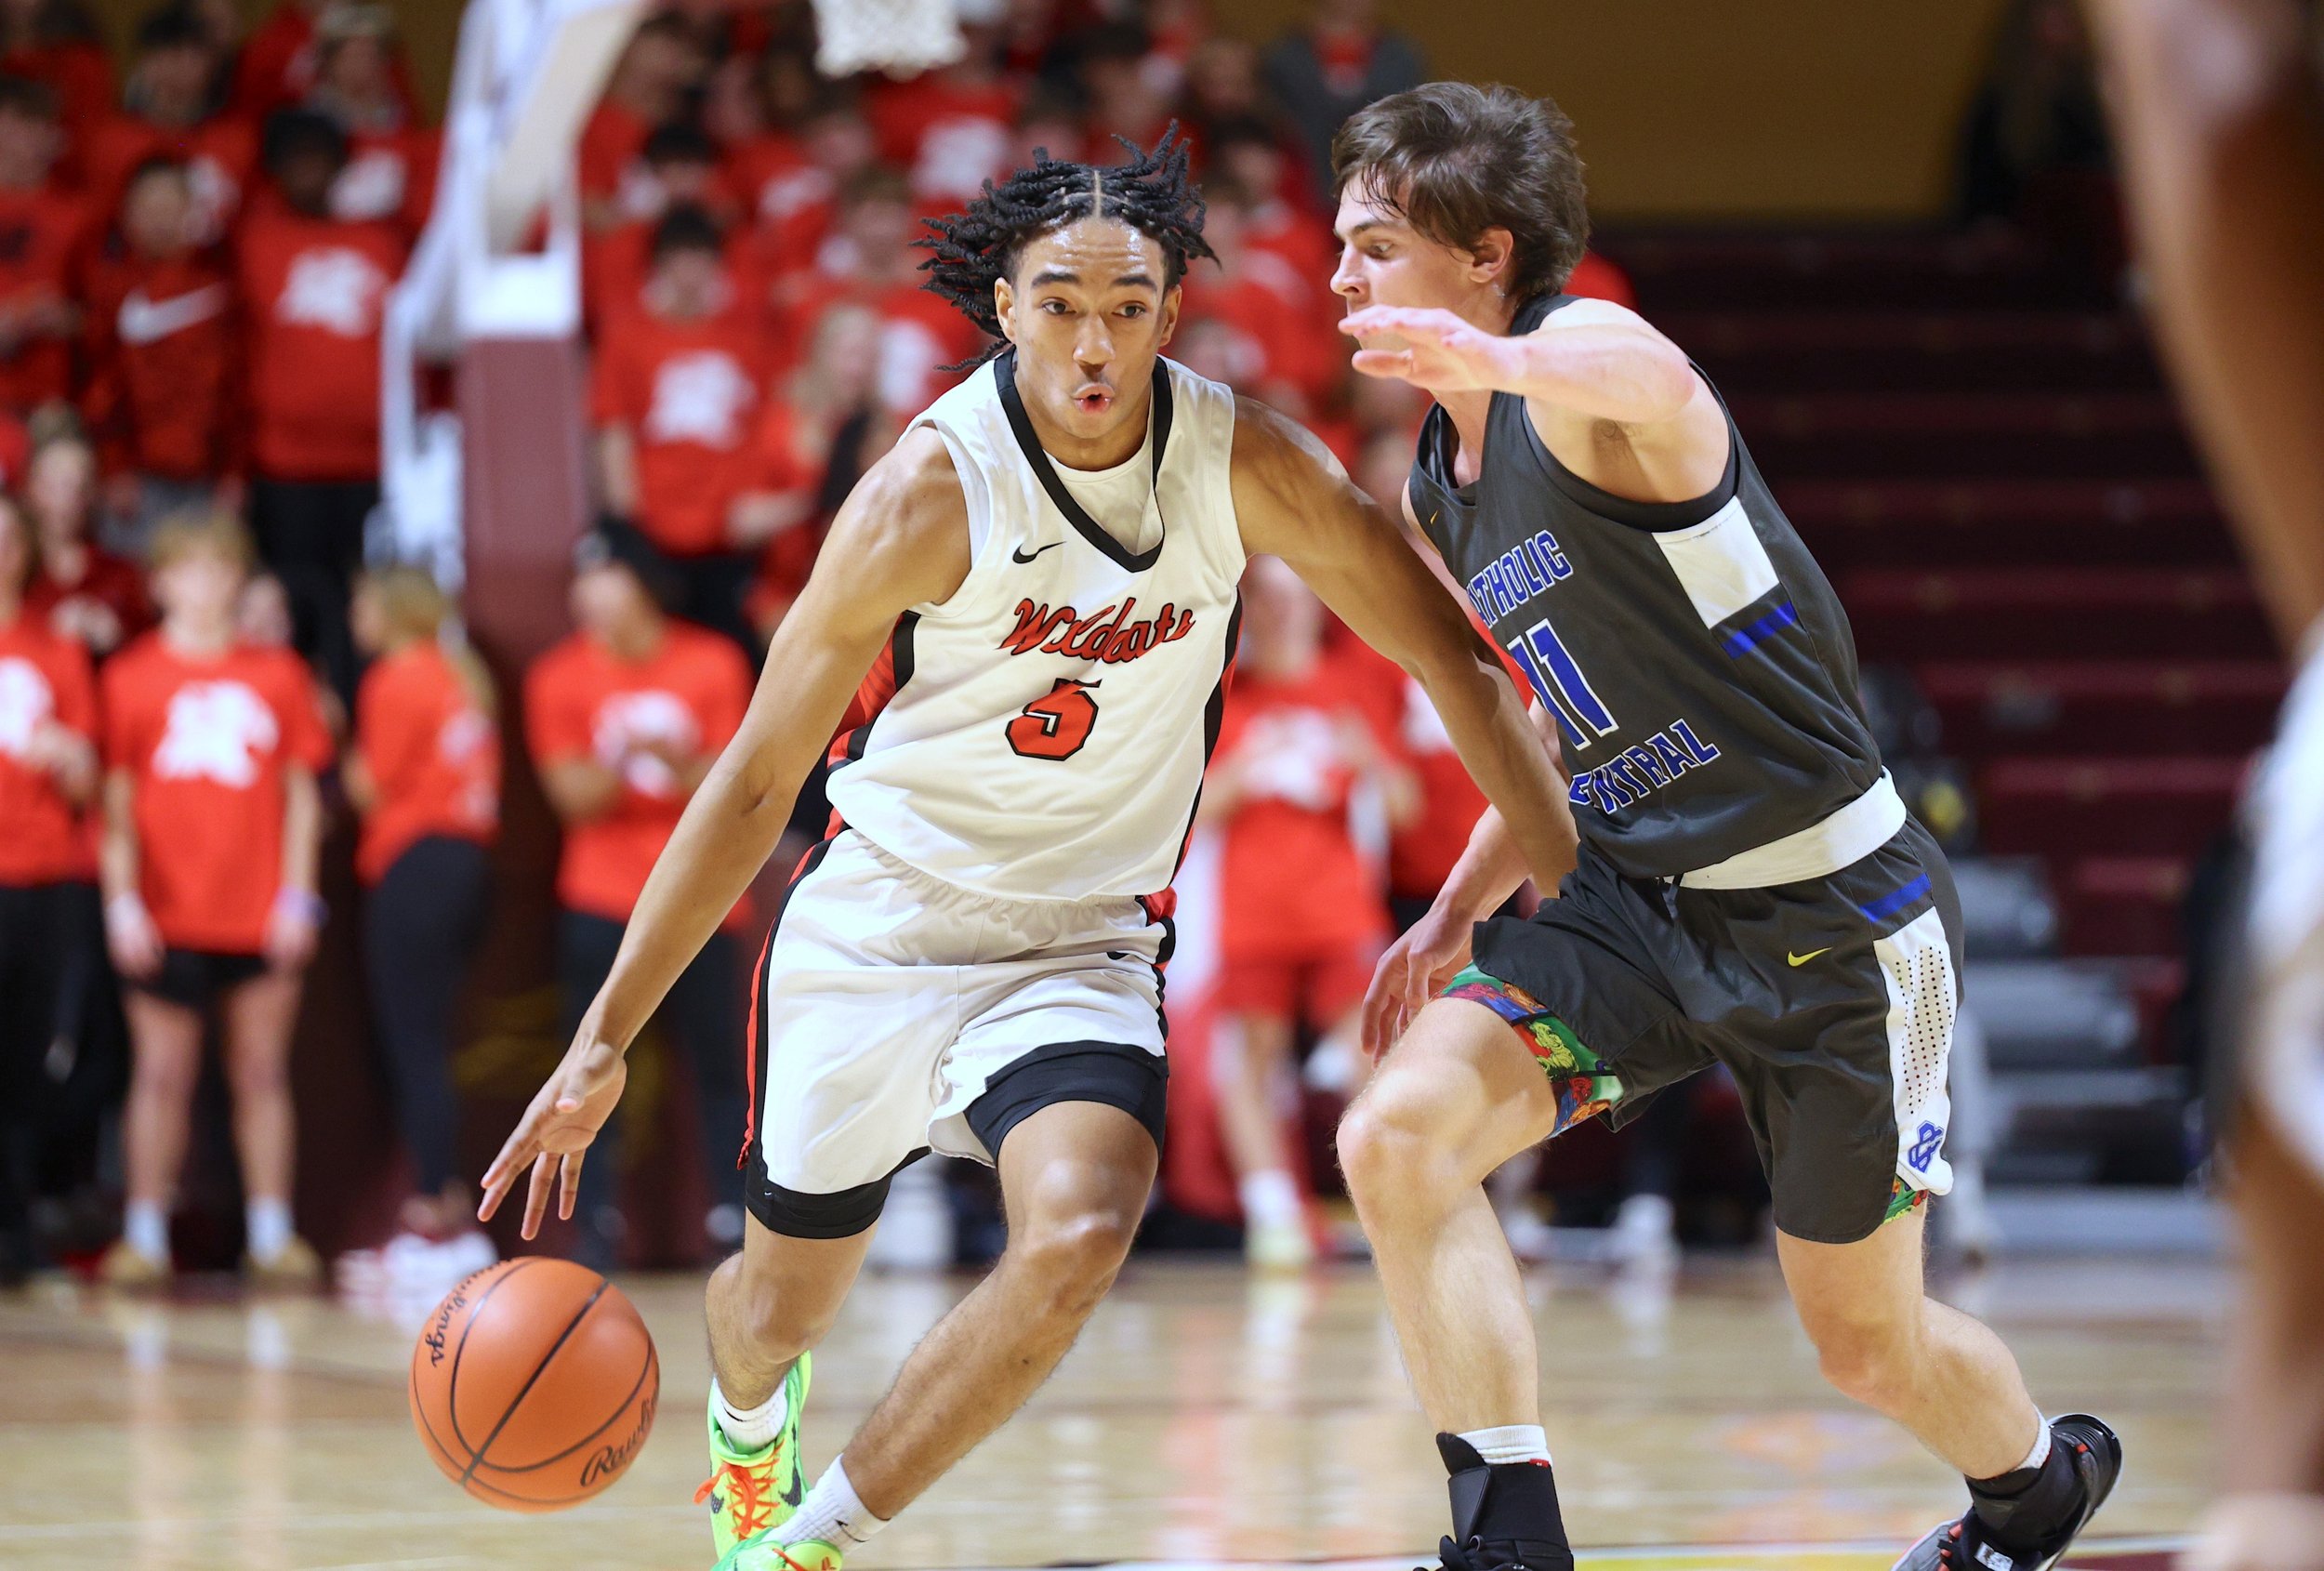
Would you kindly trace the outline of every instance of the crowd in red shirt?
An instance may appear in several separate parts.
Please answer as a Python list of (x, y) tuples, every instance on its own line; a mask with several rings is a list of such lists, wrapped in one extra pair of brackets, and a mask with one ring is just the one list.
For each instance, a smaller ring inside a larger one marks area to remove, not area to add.
[[(125, 1235), (105, 1270), (126, 1285), (167, 1271), (167, 1214), (205, 1018), (231, 1025), (234, 1095), (283, 1125), (241, 1149), (252, 1269), (291, 1281), (314, 1268), (289, 1226), (289, 1115), (282, 1062), (322, 910), (316, 860), (329, 813), (351, 815), (374, 1016), (416, 1179), (403, 1223), (429, 1248), (459, 1242), (448, 1056), (452, 1001), (482, 925), (502, 774), (494, 693), (454, 634), (456, 608), (403, 569), (363, 574), (365, 521), (378, 500), (381, 311), (429, 212), (438, 152), (386, 8), (373, 0), (284, 0), (244, 37), (231, 6), (173, 0), (152, 10), (117, 62), (68, 0), (0, 7), (0, 1096), (20, 1119), (35, 1102), (11, 1091), (59, 1004), (40, 991), (78, 942), (118, 975), (133, 1036)], [(577, 146), (595, 473), (605, 515), (575, 580), (574, 632), (527, 673), (520, 729), (561, 822), (560, 970), (569, 1014), (587, 995), (700, 773), (741, 719), (756, 656), (807, 580), (825, 521), (859, 474), (984, 347), (976, 328), (918, 284), (919, 227), (1035, 152), (1109, 161), (1177, 121), (1195, 145), (1219, 265), (1195, 269), (1173, 355), (1304, 419), (1381, 495), (1400, 487), (1420, 404), (1408, 388), (1352, 377), (1327, 281), (1336, 247), (1314, 166), (1318, 129), (1271, 95), (1259, 52), (1214, 30), (1202, 4), (1153, 4), (1143, 25), (1086, 0), (970, 23), (960, 61), (910, 80), (820, 78), (807, 0), (674, 0), (629, 42)], [(1410, 684), (1318, 621), (1314, 658), (1289, 657), (1238, 688), (1220, 747), (1230, 1008), (1326, 1029), (1346, 1011), (1399, 901), (1433, 892), (1481, 804)], [(672, 1006), (694, 1060), (706, 1144), (731, 1151), (733, 969), (721, 940)], [(1307, 40), (1334, 75), (1383, 91), (1408, 58), (1362, 30)], [(0, 1173), (0, 1280), (22, 1263), (25, 1213)], [(1389, 806), (1375, 844), (1351, 826), (1367, 803)]]

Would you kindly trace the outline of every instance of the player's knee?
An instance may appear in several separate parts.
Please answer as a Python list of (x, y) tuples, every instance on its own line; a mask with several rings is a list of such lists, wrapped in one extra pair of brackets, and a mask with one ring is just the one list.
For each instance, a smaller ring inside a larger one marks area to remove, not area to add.
[(245, 1101), (257, 1098), (285, 1096), (289, 1090), (288, 1065), (280, 1054), (246, 1054), (231, 1060), (228, 1068), (229, 1089), (236, 1099)]
[(1920, 1378), (1921, 1346), (1917, 1317), (1871, 1320), (1810, 1316), (1806, 1326), (1817, 1350), (1820, 1372), (1834, 1390), (1880, 1412), (1895, 1410), (1907, 1403)]
[(1136, 1211), (1123, 1206), (1095, 1200), (1047, 1208), (1016, 1229), (1008, 1251), (1040, 1287), (1049, 1313), (1076, 1319), (1087, 1315), (1110, 1287), (1129, 1249), (1140, 1219)]
[(1441, 1199), (1456, 1176), (1419, 1100), (1399, 1082), (1383, 1076), (1345, 1114), (1337, 1134), (1337, 1150), (1353, 1198), (1368, 1218), (1409, 1206), (1432, 1204)]

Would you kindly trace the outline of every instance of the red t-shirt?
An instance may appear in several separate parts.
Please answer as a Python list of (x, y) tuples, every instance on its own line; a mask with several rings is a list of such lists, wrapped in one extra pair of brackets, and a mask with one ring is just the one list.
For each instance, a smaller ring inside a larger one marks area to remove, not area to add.
[(59, 122), (72, 133), (104, 114), (113, 100), (113, 73), (111, 59), (102, 45), (90, 41), (67, 39), (45, 44), (24, 46), (0, 54), (0, 73), (46, 84), (56, 96)]
[[(622, 786), (613, 805), (600, 817), (565, 827), (557, 881), (558, 899), (570, 909), (626, 922), (687, 800), (669, 767), (637, 746), (644, 741), (665, 741), (692, 754), (716, 752), (734, 734), (749, 700), (750, 672), (740, 652), (725, 638), (682, 623), (669, 622), (658, 649), (643, 661), (626, 664), (584, 633), (572, 634), (539, 657), (527, 673), (524, 691), (525, 732), (531, 754), (543, 769), (561, 761), (590, 759), (620, 772)], [(747, 919), (746, 899), (727, 918), (729, 927)]]
[(332, 744), (308, 669), (294, 653), (273, 647), (238, 646), (207, 660), (182, 655), (157, 633), (144, 637), (108, 663), (101, 674), (106, 763), (132, 776), (141, 895), (165, 943), (174, 947), (233, 954), (262, 953), (272, 904), (281, 888), (287, 773), (294, 765), (319, 772), (332, 761)]
[(881, 161), (906, 171), (915, 197), (965, 202), (979, 194), (984, 182), (1006, 174), (1013, 152), (1014, 128), (1023, 99), (1022, 91), (1004, 79), (971, 86), (948, 80), (939, 72), (899, 82), (875, 78), (866, 88), (864, 110), (875, 136)]
[(394, 225), (311, 218), (271, 205), (249, 217), (239, 239), (238, 281), (248, 326), (250, 442), (257, 469), (270, 478), (296, 481), (360, 481), (376, 477), (379, 464), (380, 324), (385, 297), (405, 261), (405, 244)]
[(1213, 767), (1234, 760), (1243, 772), (1244, 795), (1226, 823), (1221, 870), (1221, 951), (1230, 960), (1329, 957), (1379, 937), (1387, 927), (1380, 882), (1350, 834), (1349, 804), (1360, 760), (1348, 732), (1360, 727), (1385, 752), (1364, 699), (1364, 676), (1353, 665), (1327, 655), (1301, 679), (1287, 681), (1240, 670), (1229, 690)]
[(619, 101), (609, 98), (601, 100), (582, 127), (576, 145), (576, 163), (580, 192), (587, 200), (610, 202), (627, 217), (641, 217), (648, 207), (641, 182), (652, 181), (640, 160), (644, 146), (654, 127)]
[(879, 320), (875, 393), (883, 408), (914, 416), (958, 380), (958, 374), (941, 369), (974, 356), (985, 341), (982, 333), (950, 304), (922, 288), (917, 281), (886, 284), (859, 284), (819, 269), (792, 275), (784, 284), (777, 315), (777, 364), (795, 364), (811, 351), (824, 314), (845, 306), (867, 310)]
[(795, 139), (771, 134), (733, 147), (728, 154), (728, 175), (750, 228), (749, 244), (757, 271), (770, 278), (812, 266), (817, 251), (829, 231), (836, 203), (837, 185), (829, 171), (812, 161)]
[(754, 440), (766, 367), (761, 344), (749, 317), (737, 310), (701, 321), (673, 322), (639, 309), (606, 323), (594, 367), (594, 416), (601, 425), (621, 423), (631, 432), (636, 456), (638, 525), (657, 546), (676, 555), (701, 555), (724, 548), (730, 504), (754, 482), (759, 463)]
[(497, 831), (501, 760), (497, 729), (476, 703), (444, 651), (432, 640), (419, 640), (381, 657), (365, 671), (356, 699), (355, 746), (376, 791), (376, 802), (362, 825), (355, 865), (364, 883), (376, 883), (411, 845), (427, 837), (446, 837), (488, 844)]
[(256, 123), (238, 116), (215, 116), (187, 129), (165, 127), (133, 115), (120, 113), (89, 126), (79, 157), (84, 191), (94, 211), (109, 218), (119, 212), (123, 195), (137, 168), (151, 158), (168, 157), (186, 163), (194, 203), (194, 241), (205, 246), (220, 241), (233, 225), (257, 171), (258, 142)]
[[(759, 467), (755, 488), (797, 498), (812, 507), (823, 480), (825, 454), (812, 450), (805, 425), (790, 402), (777, 398), (767, 403), (755, 437)], [(758, 575), (746, 596), (746, 611), (759, 624), (791, 605), (804, 587), (819, 551), (827, 521), (812, 515), (772, 538), (762, 550)]]
[[(265, 20), (245, 39), (235, 63), (231, 104), (237, 113), (258, 123), (276, 109), (303, 100), (316, 85), (316, 14), (324, 7), (306, 5), (300, 0), (281, 0)], [(399, 43), (390, 40), (391, 83), (407, 116), (414, 112), (416, 102), (408, 61)]]
[(43, 722), (55, 722), (94, 744), (97, 726), (93, 677), (88, 658), (77, 644), (49, 633), (36, 616), (21, 614), (0, 629), (0, 885), (19, 888), (92, 878), (94, 869), (80, 812), (62, 796), (52, 774), (25, 761), (26, 753)]
[(112, 644), (88, 650), (99, 659), (126, 645), (152, 626), (154, 618), (142, 574), (135, 562), (91, 546), (82, 577), (69, 584), (59, 581), (47, 567), (36, 574), (24, 591), (23, 607), (27, 617), (37, 617), (60, 636), (73, 636), (61, 625), (73, 620), (72, 611), (85, 601), (110, 610), (121, 632)]
[(108, 472), (130, 470), (186, 481), (209, 481), (238, 470), (243, 459), (242, 423), (235, 406), (242, 341), (232, 284), (223, 269), (205, 257), (191, 256), (158, 261), (131, 257), (101, 264), (92, 278), (85, 330), (88, 379), (82, 406)]
[(335, 217), (350, 221), (382, 221), (394, 224), (415, 238), (424, 226), (432, 204), (440, 151), (440, 133), (426, 128), (407, 127), (390, 131), (356, 131), (350, 136), (350, 159), (332, 186), (329, 202)]
[(1593, 252), (1585, 252), (1567, 279), (1564, 292), (1573, 296), (1604, 299), (1632, 310), (1636, 308), (1636, 294), (1628, 277), (1618, 266)]
[[(89, 211), (78, 198), (46, 188), (34, 191), (0, 191), (0, 313), (11, 314), (45, 302), (63, 301), (73, 297), (73, 273), (89, 231)], [(67, 334), (46, 334), (25, 339), (0, 362), (0, 403), (27, 410), (69, 394), (72, 371), (71, 339)]]

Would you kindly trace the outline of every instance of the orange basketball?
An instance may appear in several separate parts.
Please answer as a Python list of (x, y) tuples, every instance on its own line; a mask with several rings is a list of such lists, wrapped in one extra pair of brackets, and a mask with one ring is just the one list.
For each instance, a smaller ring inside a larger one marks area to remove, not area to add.
[(569, 1507), (593, 1497), (617, 1479), (641, 1448), (652, 1427), (658, 1395), (658, 1360), (652, 1339), (631, 1301), (603, 1277), (571, 1261), (527, 1256), (501, 1262), (465, 1280), (429, 1314), (414, 1351), (408, 1395), (416, 1428), (437, 1467), (479, 1500), (502, 1509), (534, 1513)]

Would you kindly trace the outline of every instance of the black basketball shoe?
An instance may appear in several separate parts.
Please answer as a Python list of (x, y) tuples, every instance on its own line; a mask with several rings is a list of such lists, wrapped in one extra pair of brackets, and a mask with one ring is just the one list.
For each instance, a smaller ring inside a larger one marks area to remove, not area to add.
[(1455, 1434), (1438, 1433), (1437, 1444), (1447, 1471), (1455, 1533), (1440, 1541), (1441, 1571), (1574, 1571), (1574, 1556), (1566, 1542), (1551, 1467), (1533, 1463), (1489, 1465), (1473, 1447)]
[(1976, 1494), (1971, 1510), (1955, 1522), (1934, 1529), (1895, 1563), (1893, 1571), (2051, 1571), (2106, 1500), (2119, 1478), (2122, 1459), (2119, 1439), (2105, 1423), (2088, 1415), (2074, 1414), (2051, 1420), (2052, 1452), (2036, 1480), (2021, 1493), (2005, 1498)]

